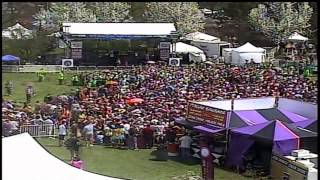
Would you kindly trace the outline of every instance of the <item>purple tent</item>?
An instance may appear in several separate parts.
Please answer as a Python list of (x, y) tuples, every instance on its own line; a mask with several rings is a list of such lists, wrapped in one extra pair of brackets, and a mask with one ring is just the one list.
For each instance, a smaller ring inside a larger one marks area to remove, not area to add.
[(307, 118), (302, 116), (291, 112), (283, 109), (277, 109), (287, 117), (294, 123), (302, 121), (305, 121), (309, 119)]
[(288, 155), (291, 151), (295, 149), (299, 149), (300, 137), (296, 134), (285, 125), (281, 122), (277, 120), (274, 121), (271, 121), (264, 123), (249, 126), (235, 129), (231, 130), (230, 137), (229, 148), (227, 154), (227, 158), (226, 163), (229, 165), (234, 165), (241, 166), (243, 163), (243, 156), (253, 144), (256, 141), (265, 142), (269, 142), (267, 143), (273, 142), (273, 151), (284, 155)]
[(294, 123), (291, 124), (295, 126), (295, 127), (299, 127), (315, 132), (317, 132), (318, 127), (317, 122), (317, 120), (304, 120), (306, 121), (301, 121)]

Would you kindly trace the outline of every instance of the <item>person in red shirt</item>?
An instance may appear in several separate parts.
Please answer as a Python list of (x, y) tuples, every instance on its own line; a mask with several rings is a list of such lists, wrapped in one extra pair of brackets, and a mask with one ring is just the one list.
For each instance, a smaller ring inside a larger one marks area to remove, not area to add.
[(154, 131), (150, 126), (150, 124), (148, 124), (143, 130), (142, 132), (145, 143), (147, 148), (150, 148), (148, 149), (152, 148), (153, 144)]

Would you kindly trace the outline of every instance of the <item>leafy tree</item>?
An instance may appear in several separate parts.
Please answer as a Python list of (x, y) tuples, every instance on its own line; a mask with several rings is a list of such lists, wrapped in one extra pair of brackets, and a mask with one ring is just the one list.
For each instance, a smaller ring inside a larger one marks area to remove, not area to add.
[(42, 33), (36, 33), (38, 34), (34, 34), (32, 39), (7, 39), (3, 38), (3, 45), (2, 49), (5, 54), (12, 54), (20, 57), (22, 61), (26, 61), (30, 62), (40, 56), (44, 55), (50, 48), (50, 43), (51, 45), (53, 38), (49, 37)]
[(52, 3), (48, 11), (43, 9), (40, 12), (33, 16), (35, 20), (34, 21), (34, 25), (38, 26), (42, 26), (43, 28), (47, 30), (51, 29), (58, 30), (60, 26), (61, 26), (63, 22), (96, 22), (96, 17), (91, 9), (88, 9), (86, 4), (81, 2), (59, 2), (55, 3)]
[(310, 20), (314, 11), (308, 2), (297, 3), (287, 2), (272, 2), (270, 3), (259, 4), (257, 8), (252, 9), (249, 14), (249, 23), (257, 30), (272, 38), (274, 42), (278, 44), (285, 41), (294, 31), (298, 32), (307, 36), (310, 34), (311, 27)]
[(200, 31), (204, 30), (204, 21), (205, 19), (203, 13), (199, 9), (198, 2), (152, 2), (146, 3), (146, 7), (145, 9), (144, 16), (148, 22), (170, 22), (174, 23), (177, 29), (178, 33), (182, 34), (186, 34), (191, 32)]
[(123, 2), (94, 2), (96, 3), (92, 3), (91, 7), (92, 6), (95, 12), (95, 17), (96, 15), (97, 22), (127, 22), (132, 20), (132, 16), (130, 14), (131, 5), (129, 3)]

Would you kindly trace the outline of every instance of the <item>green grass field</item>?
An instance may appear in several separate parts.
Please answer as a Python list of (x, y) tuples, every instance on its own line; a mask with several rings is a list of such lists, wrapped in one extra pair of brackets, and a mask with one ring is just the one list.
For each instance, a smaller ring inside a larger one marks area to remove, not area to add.
[[(65, 80), (64, 85), (58, 85), (58, 73), (48, 73), (45, 80), (42, 82), (38, 82), (38, 78), (35, 73), (2, 73), (2, 90), (3, 96), (5, 100), (9, 99), (19, 103), (22, 103), (26, 101), (25, 93), (25, 89), (28, 83), (32, 84), (36, 94), (32, 99), (32, 103), (33, 103), (38, 100), (42, 102), (44, 98), (47, 94), (56, 95), (69, 92), (72, 90), (70, 89), (75, 89), (78, 87), (72, 86), (71, 85), (71, 80), (72, 74), (70, 73), (66, 73), (65, 76)], [(11, 96), (7, 96), (5, 88), (5, 83), (10, 79), (13, 83), (14, 90), (13, 91), (13, 95)]]
[[(154, 156), (150, 155), (152, 150), (146, 149), (136, 151), (128, 150), (122, 150), (96, 145), (92, 147), (82, 147), (80, 150), (80, 156), (84, 161), (86, 170), (104, 175), (122, 178), (140, 180), (169, 180), (175, 176), (179, 176), (191, 171), (200, 175), (201, 171), (200, 162), (195, 162), (187, 164), (173, 159), (165, 162), (153, 161)], [(57, 138), (56, 140), (45, 138), (41, 138), (37, 140), (50, 152), (63, 161), (68, 162), (70, 157), (69, 151), (64, 147), (57, 147), (58, 142)], [(215, 180), (230, 180), (234, 179), (239, 180), (243, 180), (250, 179), (234, 173), (220, 168), (215, 168)]]

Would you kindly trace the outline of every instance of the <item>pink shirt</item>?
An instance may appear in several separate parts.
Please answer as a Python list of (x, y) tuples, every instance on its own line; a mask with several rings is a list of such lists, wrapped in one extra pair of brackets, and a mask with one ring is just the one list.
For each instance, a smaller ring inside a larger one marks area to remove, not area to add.
[(83, 169), (83, 161), (79, 160), (80, 161), (73, 161), (73, 159), (70, 163), (72, 166), (80, 169)]

